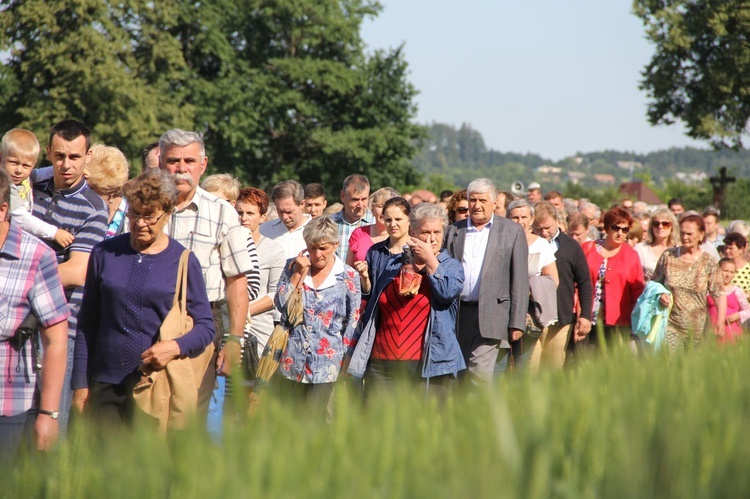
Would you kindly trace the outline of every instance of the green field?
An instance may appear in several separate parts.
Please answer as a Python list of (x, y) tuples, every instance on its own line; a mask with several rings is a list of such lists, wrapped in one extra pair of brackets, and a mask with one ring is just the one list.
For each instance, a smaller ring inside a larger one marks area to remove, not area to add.
[(602, 498), (619, 497), (750, 497), (750, 418), (750, 352), (746, 345), (722, 349), (710, 347), (669, 358), (663, 355), (637, 359), (625, 352), (614, 351), (559, 373), (507, 375), (492, 392), (469, 395), (458, 393), (443, 406), (406, 386), (362, 408), (343, 389), (337, 400), (335, 415), (330, 424), (311, 418), (304, 407), (289, 407), (268, 398), (258, 414), (247, 420), (228, 420), (223, 444), (214, 444), (201, 431), (173, 433), (166, 441), (145, 428), (99, 440), (79, 428), (58, 452), (45, 456), (26, 456), (15, 470), (3, 470), (1, 497), (108, 497), (188, 498), (281, 497), (465, 497)]

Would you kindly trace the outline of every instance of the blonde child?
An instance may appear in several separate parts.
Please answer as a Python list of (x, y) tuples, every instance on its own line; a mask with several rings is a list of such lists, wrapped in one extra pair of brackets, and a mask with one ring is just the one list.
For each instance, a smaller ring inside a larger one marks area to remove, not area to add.
[(0, 167), (4, 168), (12, 179), (10, 211), (12, 220), (23, 230), (39, 238), (56, 242), (62, 249), (68, 246), (74, 241), (74, 236), (65, 230), (56, 227), (32, 215), (33, 198), (31, 185), (29, 177), (37, 162), (40, 149), (39, 143), (36, 137), (32, 132), (22, 129), (12, 129), (4, 135), (0, 144)]
[[(745, 292), (740, 288), (732, 283), (736, 270), (736, 266), (732, 259), (726, 258), (722, 258), (719, 263), (725, 292), (727, 297), (726, 325), (724, 337), (719, 339), (719, 343), (733, 343), (740, 337), (742, 332), (741, 323), (745, 322), (750, 316), (750, 307)], [(716, 304), (710, 295), (708, 296), (709, 314), (714, 325), (718, 314)]]

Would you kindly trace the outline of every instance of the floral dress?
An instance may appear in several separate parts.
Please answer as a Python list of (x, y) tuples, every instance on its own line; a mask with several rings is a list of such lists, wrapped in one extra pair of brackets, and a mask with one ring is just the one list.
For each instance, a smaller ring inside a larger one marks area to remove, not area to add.
[(715, 299), (725, 294), (718, 264), (708, 253), (702, 252), (695, 262), (689, 263), (679, 259), (679, 248), (671, 248), (664, 251), (655, 269), (652, 280), (661, 283), (672, 292), (673, 304), (667, 327), (666, 339), (671, 352), (686, 347), (691, 340), (695, 344), (700, 342), (704, 334), (708, 312), (707, 294)]
[[(359, 274), (351, 267), (345, 264), (336, 255), (334, 265), (329, 275), (317, 289), (313, 285), (311, 277), (307, 276), (302, 286), (302, 299), (304, 307), (303, 322), (291, 330), (286, 348), (282, 354), (279, 371), (285, 377), (293, 381), (304, 383), (331, 383), (336, 381), (341, 367), (343, 356), (354, 344), (353, 336), (360, 317), (361, 296)], [(285, 323), (287, 319), (285, 305), (295, 289), (290, 283), (292, 272), (288, 264), (279, 280), (275, 303), (276, 307), (281, 311), (281, 322)]]

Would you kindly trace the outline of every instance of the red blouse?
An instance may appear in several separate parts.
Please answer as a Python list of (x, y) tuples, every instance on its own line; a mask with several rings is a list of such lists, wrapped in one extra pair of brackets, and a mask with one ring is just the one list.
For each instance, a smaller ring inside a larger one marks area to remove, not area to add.
[[(608, 259), (606, 272), (604, 280), (604, 325), (609, 326), (630, 326), (632, 311), (645, 286), (643, 272), (638, 255), (627, 243), (623, 243), (619, 252), (614, 256)], [(604, 259), (597, 250), (595, 241), (589, 241), (581, 245), (589, 267), (592, 285), (595, 289), (598, 278), (599, 270)], [(588, 311), (588, 316), (591, 316), (592, 311)]]
[(379, 321), (373, 345), (372, 358), (383, 360), (419, 360), (422, 356), (424, 337), (430, 314), (430, 298), (429, 279), (423, 277), (418, 294), (412, 297), (404, 297), (399, 295), (397, 285), (397, 276), (380, 294), (378, 303), (380, 312)]

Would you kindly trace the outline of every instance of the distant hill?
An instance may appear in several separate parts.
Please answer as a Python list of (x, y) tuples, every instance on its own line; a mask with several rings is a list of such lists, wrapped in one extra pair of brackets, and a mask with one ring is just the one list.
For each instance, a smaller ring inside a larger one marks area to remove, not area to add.
[(750, 177), (750, 151), (712, 151), (693, 148), (675, 148), (644, 154), (633, 152), (611, 150), (590, 152), (579, 152), (558, 162), (553, 161), (536, 154), (522, 154), (498, 151), (487, 148), (481, 133), (464, 124), (459, 127), (440, 123), (433, 123), (427, 126), (428, 136), (421, 150), (413, 159), (413, 164), (428, 180), (434, 177), (457, 186), (464, 186), (473, 179), (480, 177), (490, 178), (502, 189), (509, 189), (512, 183), (519, 180), (527, 184), (533, 181), (541, 182), (545, 190), (562, 188), (570, 183), (588, 188), (613, 187), (632, 178), (644, 179), (657, 188), (664, 188), (670, 180), (688, 184), (703, 184), (708, 177), (716, 173), (720, 166), (726, 166), (729, 173), (739, 177)]

